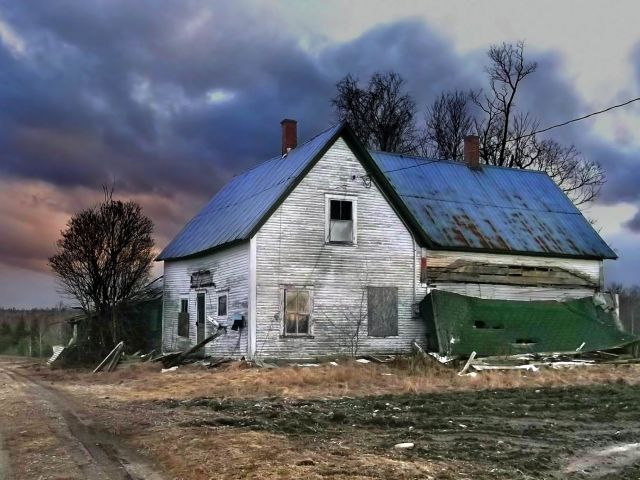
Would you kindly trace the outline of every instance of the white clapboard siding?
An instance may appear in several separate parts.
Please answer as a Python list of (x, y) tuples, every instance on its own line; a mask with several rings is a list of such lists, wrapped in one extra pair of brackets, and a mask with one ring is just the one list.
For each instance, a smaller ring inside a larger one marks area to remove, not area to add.
[[(249, 285), (248, 281), (249, 249), (248, 242), (228, 248), (201, 257), (172, 261), (165, 261), (164, 273), (163, 320), (163, 349), (172, 350), (179, 346), (177, 334), (178, 315), (182, 298), (188, 298), (189, 302), (190, 338), (191, 344), (195, 344), (197, 332), (195, 323), (197, 319), (196, 301), (197, 293), (205, 292), (205, 314), (223, 323), (223, 319), (217, 317), (217, 295), (228, 292), (228, 310), (227, 323), (230, 328), (232, 323), (231, 319), (234, 314), (241, 314), (248, 318), (248, 299)], [(239, 357), (247, 354), (247, 328), (235, 331), (228, 328), (227, 333), (219, 337), (206, 346), (206, 353), (215, 356), (230, 356)], [(215, 286), (199, 289), (190, 289), (190, 277), (192, 273), (201, 270), (211, 270)], [(215, 326), (206, 321), (206, 336), (215, 331)]]
[[(421, 342), (425, 336), (423, 322), (412, 315), (415, 299), (415, 257), (412, 236), (374, 183), (364, 181), (365, 170), (343, 140), (339, 139), (325, 154), (256, 234), (257, 329), (256, 334), (256, 353), (258, 357), (307, 358), (327, 354), (350, 353), (349, 338), (356, 328), (358, 317), (364, 318), (360, 329), (358, 353), (407, 352), (413, 340)], [(312, 338), (284, 337), (281, 316), (281, 288), (284, 284), (313, 286)], [(366, 286), (392, 286), (398, 288), (398, 337), (374, 338), (367, 335)], [(325, 244), (325, 194), (357, 196), (357, 245)]]
[(485, 298), (512, 300), (560, 300), (574, 298), (580, 298), (593, 295), (597, 288), (603, 284), (601, 261), (597, 260), (574, 259), (566, 258), (484, 253), (474, 252), (437, 251), (424, 249), (422, 254), (427, 256), (427, 278), (429, 268), (445, 267), (456, 261), (461, 260), (492, 265), (516, 265), (536, 267), (557, 267), (577, 274), (592, 281), (595, 288), (581, 287), (554, 287), (483, 284), (468, 282), (437, 282), (436, 288), (456, 293)]

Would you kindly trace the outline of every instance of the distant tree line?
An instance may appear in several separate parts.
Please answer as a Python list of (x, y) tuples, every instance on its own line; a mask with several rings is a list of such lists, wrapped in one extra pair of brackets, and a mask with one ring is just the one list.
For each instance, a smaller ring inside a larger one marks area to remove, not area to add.
[(461, 161), (463, 156), (463, 140), (466, 135), (479, 136), (481, 162), (486, 164), (514, 168), (539, 170), (547, 173), (577, 205), (592, 201), (597, 197), (605, 180), (605, 173), (597, 162), (583, 157), (573, 145), (565, 145), (548, 137), (543, 138), (535, 132), (540, 128), (539, 120), (532, 114), (518, 108), (519, 93), (524, 88), (527, 79), (537, 71), (538, 63), (525, 60), (525, 46), (523, 42), (512, 44), (492, 45), (487, 52), (488, 62), (485, 71), (488, 82), (488, 89), (473, 91), (452, 90), (443, 92), (429, 105), (425, 106), (425, 115), (423, 121), (417, 118), (418, 107), (411, 95), (404, 90), (405, 80), (396, 72), (375, 73), (365, 85), (350, 73), (337, 83), (337, 91), (331, 102), (338, 118), (349, 123), (361, 141), (370, 149)]
[(0, 309), (0, 354), (40, 357), (46, 357), (51, 355), (53, 345), (65, 344), (71, 338), (72, 329), (67, 320), (74, 315), (73, 311), (60, 306), (55, 308), (22, 310), (18, 309)]

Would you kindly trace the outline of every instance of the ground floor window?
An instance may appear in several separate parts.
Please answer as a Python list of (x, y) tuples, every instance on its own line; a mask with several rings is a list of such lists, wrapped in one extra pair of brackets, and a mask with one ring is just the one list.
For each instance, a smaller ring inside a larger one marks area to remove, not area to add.
[(284, 291), (284, 334), (289, 336), (302, 335), (310, 335), (310, 320), (312, 308), (312, 297), (310, 289), (286, 288)]
[(185, 337), (189, 337), (189, 303), (188, 298), (180, 298), (180, 311), (178, 317), (178, 336)]
[(220, 317), (227, 317), (228, 295), (227, 293), (223, 293), (218, 296), (217, 312), (217, 316)]

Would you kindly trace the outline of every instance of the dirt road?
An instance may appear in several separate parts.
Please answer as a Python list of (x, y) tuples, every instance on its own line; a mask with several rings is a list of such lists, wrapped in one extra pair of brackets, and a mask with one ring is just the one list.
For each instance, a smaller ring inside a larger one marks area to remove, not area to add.
[[(133, 450), (127, 446), (116, 436), (95, 425), (83, 407), (73, 399), (50, 387), (28, 377), (19, 372), (17, 365), (5, 360), (0, 363), (0, 434), (3, 442), (0, 448), (0, 474), (5, 463), (5, 478), (18, 480), (33, 479), (161, 480), (162, 476), (155, 471)], [(2, 445), (7, 453), (3, 462)], [(15, 458), (20, 462), (10, 462)]]

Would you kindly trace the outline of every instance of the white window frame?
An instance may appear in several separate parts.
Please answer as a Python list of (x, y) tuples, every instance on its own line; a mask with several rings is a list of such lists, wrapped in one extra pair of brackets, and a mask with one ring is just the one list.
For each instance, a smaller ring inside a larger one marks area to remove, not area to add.
[[(217, 318), (221, 319), (225, 319), (228, 318), (229, 312), (229, 292), (227, 291), (223, 291), (221, 292), (217, 292), (216, 295), (216, 314)], [(226, 314), (224, 315), (220, 315), (219, 310), (219, 298), (222, 297), (226, 297)]]
[[(357, 245), (357, 234), (358, 230), (357, 219), (357, 196), (346, 195), (342, 194), (325, 194), (325, 243), (335, 245)], [(352, 204), (352, 242), (332, 242), (329, 237), (330, 233), (331, 211), (331, 200), (350, 201)]]
[[(280, 331), (282, 337), (295, 338), (313, 338), (314, 326), (314, 317), (313, 313), (314, 303), (314, 290), (313, 286), (301, 285), (281, 285), (279, 290), (280, 294)], [(285, 297), (286, 291), (291, 291), (293, 290), (303, 290), (308, 292), (309, 298), (309, 308), (308, 333), (286, 333), (286, 304)]]

